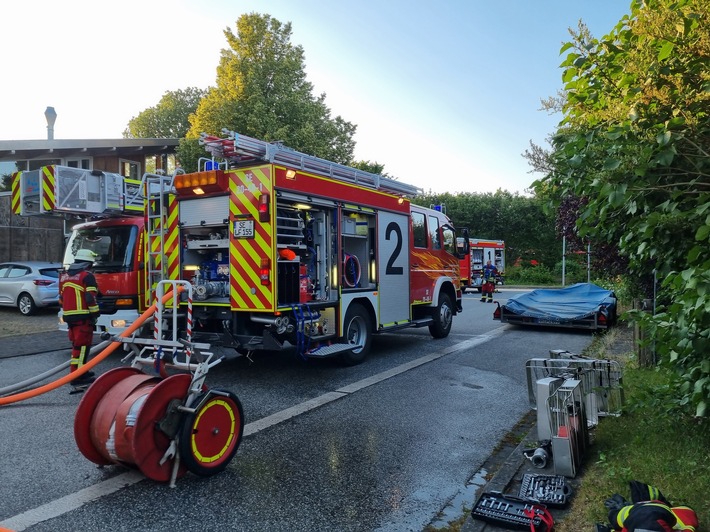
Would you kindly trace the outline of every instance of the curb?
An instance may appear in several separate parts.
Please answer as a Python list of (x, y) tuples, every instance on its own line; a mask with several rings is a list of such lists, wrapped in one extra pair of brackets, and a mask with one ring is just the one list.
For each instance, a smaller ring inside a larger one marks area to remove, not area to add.
[[(509, 454), (504, 463), (489, 481), (481, 488), (480, 488), (473, 503), (474, 505), (481, 493), (495, 491), (504, 492), (512, 483), (517, 474), (523, 466), (525, 462), (523, 451), (531, 446), (531, 442), (536, 442), (537, 427), (534, 425), (513, 451)], [(490, 532), (505, 531), (510, 529), (497, 527), (489, 523), (472, 518), (470, 511), (461, 530), (463, 532)]]

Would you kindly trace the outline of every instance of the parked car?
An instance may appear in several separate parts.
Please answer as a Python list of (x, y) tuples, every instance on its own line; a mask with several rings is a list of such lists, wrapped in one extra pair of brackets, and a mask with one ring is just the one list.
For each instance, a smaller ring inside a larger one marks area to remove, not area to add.
[(61, 263), (38, 261), (15, 261), (0, 264), (0, 305), (7, 306), (16, 306), (23, 315), (33, 315), (39, 307), (58, 306), (59, 272), (62, 267)]

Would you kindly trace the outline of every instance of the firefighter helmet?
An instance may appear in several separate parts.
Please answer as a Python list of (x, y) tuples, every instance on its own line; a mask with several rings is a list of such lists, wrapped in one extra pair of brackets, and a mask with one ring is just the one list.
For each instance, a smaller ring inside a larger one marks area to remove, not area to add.
[(80, 261), (94, 263), (96, 259), (97, 255), (96, 253), (88, 249), (81, 249), (76, 252), (74, 260), (76, 262)]

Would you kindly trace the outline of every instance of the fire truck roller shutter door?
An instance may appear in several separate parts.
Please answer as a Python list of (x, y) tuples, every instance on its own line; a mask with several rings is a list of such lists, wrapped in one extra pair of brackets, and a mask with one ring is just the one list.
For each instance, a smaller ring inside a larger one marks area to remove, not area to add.
[(379, 325), (390, 325), (396, 323), (401, 323), (409, 320), (410, 287), (409, 238), (409, 217), (406, 215), (379, 211), (377, 224), (378, 242), (377, 267), (379, 278)]

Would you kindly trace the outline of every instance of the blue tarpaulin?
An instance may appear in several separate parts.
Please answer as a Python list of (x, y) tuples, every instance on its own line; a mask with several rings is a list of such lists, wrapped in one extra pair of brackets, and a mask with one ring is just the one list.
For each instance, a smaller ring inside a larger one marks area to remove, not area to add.
[(616, 306), (616, 298), (613, 291), (607, 290), (590, 283), (579, 283), (571, 286), (559, 289), (538, 289), (510, 298), (504, 305), (506, 310), (520, 316), (536, 318), (555, 318), (562, 321), (572, 321), (587, 317), (603, 309), (608, 309)]

